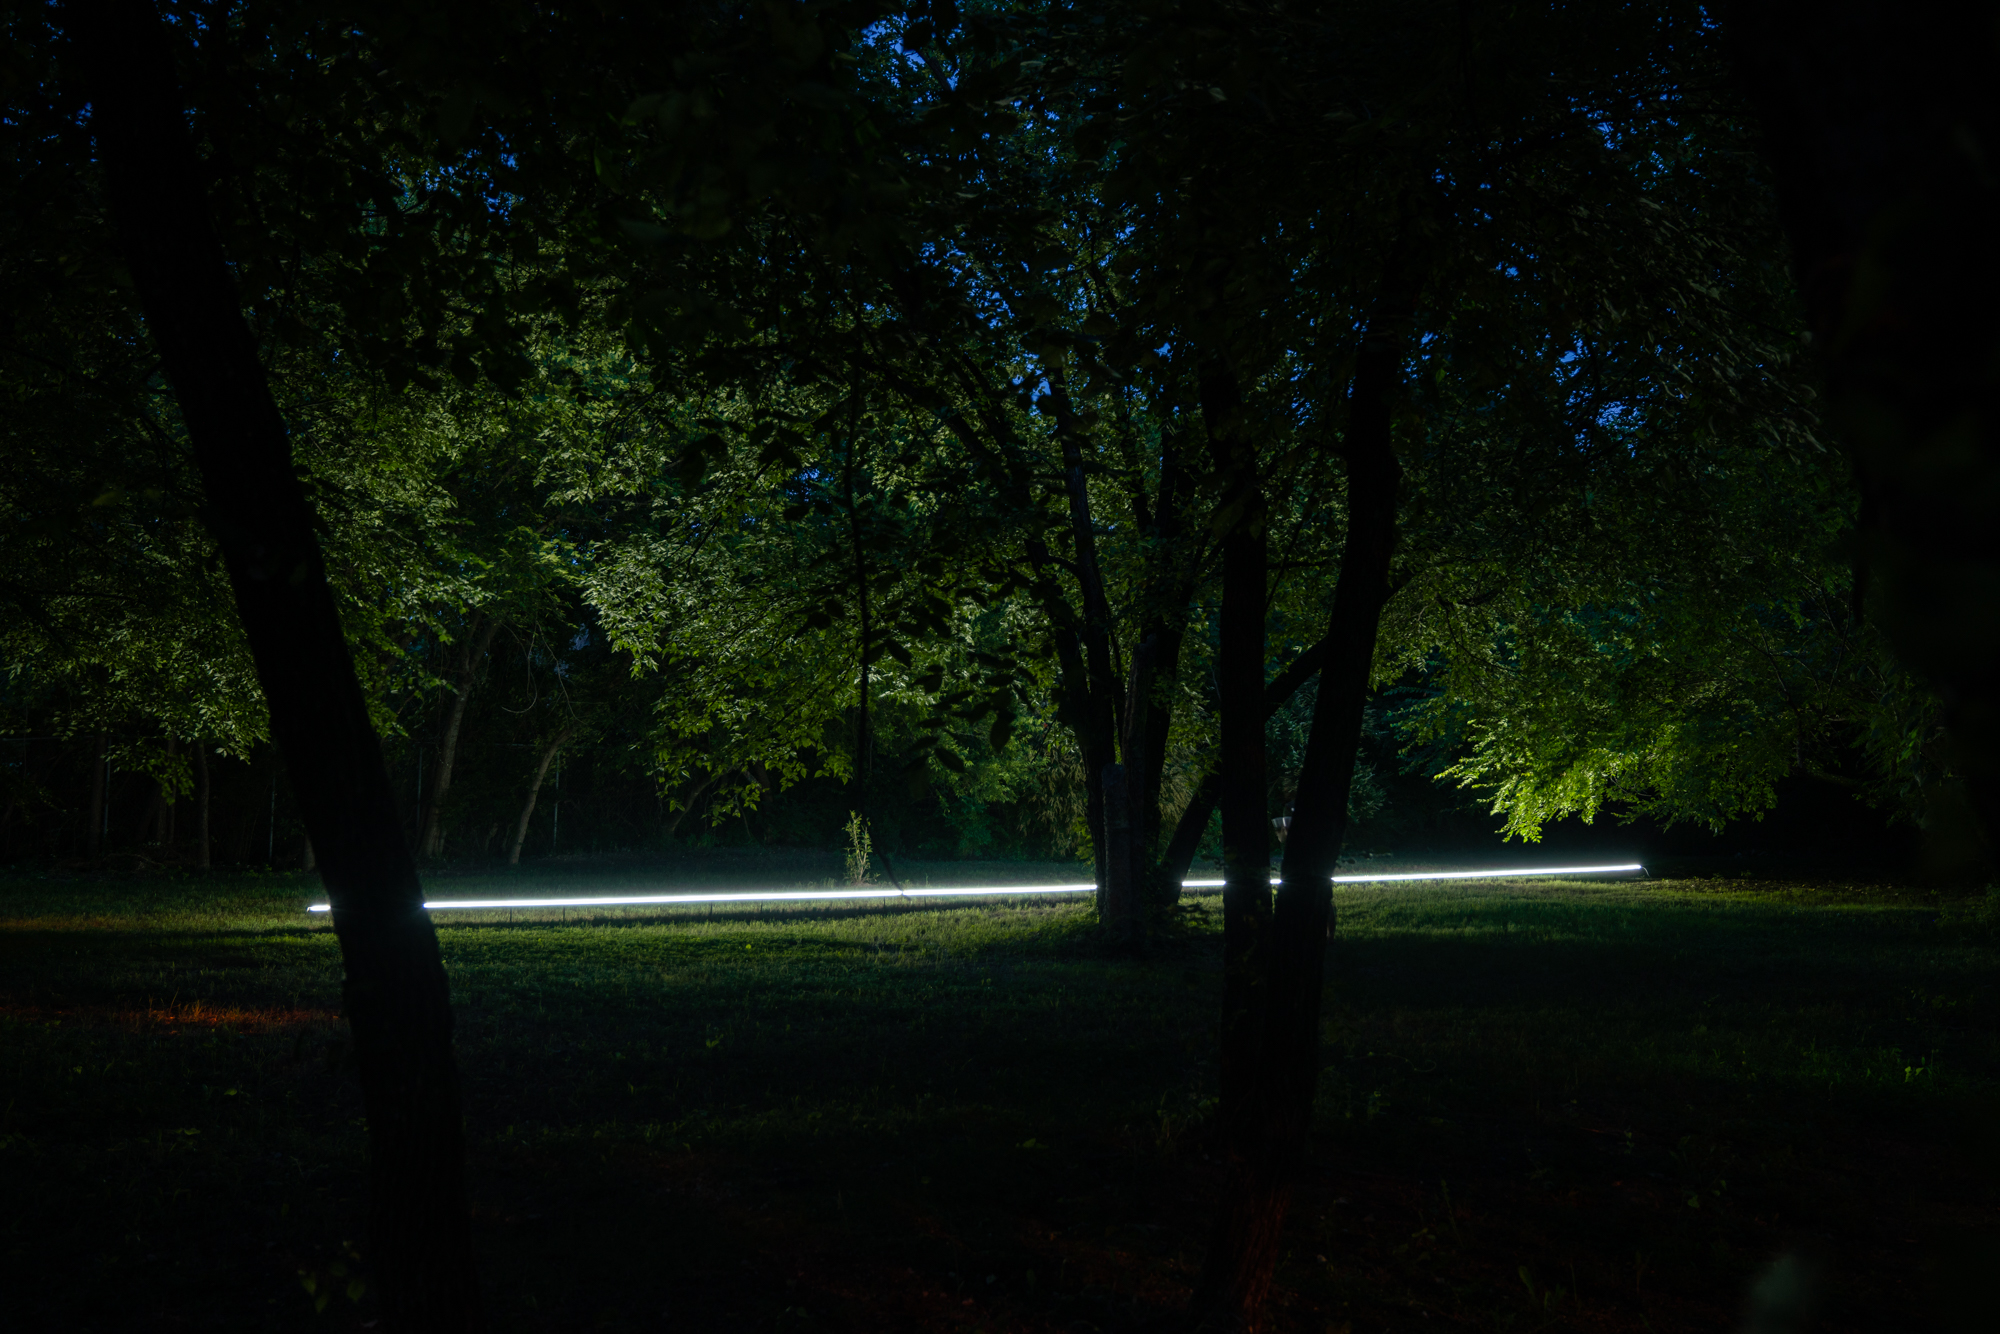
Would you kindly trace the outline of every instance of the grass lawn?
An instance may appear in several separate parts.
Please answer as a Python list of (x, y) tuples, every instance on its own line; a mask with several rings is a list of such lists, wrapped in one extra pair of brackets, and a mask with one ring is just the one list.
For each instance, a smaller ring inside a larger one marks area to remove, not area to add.
[[(478, 1232), (496, 1330), (1117, 1330), (1157, 1327), (1187, 1296), (1218, 1177), (1204, 1138), (1214, 1082), (1220, 936), (1200, 921), (1145, 963), (1106, 960), (1093, 945), (1084, 901), (1024, 900), (879, 908), (550, 912), (439, 917), (459, 1010)], [(1776, 1256), (1820, 1294), (1820, 1330), (1985, 1329), (2000, 1261), (1998, 928), (1987, 904), (1894, 887), (1741, 880), (1481, 884), (1341, 890), (1316, 1144), (1292, 1216), (1273, 1320), (1280, 1330), (1732, 1330)], [(305, 878), (0, 880), (0, 1159), (7, 1328), (27, 1330), (356, 1329), (371, 1317), (359, 1191), (365, 1142), (338, 1009), (338, 949)], [(437, 894), (608, 892), (627, 885), (823, 882), (837, 858), (742, 858), (691, 865), (612, 864), (434, 881)], [(938, 883), (1071, 879), (1075, 867), (901, 867)]]

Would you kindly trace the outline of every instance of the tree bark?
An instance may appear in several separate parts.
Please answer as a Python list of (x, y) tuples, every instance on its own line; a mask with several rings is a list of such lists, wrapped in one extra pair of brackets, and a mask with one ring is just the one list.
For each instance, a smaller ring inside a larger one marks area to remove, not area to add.
[[(1399, 475), (1391, 427), (1400, 378), (1406, 298), (1393, 283), (1365, 335), (1350, 395), (1344, 450), (1347, 459), (1349, 528), (1319, 666), (1320, 684), (1276, 898), (1254, 962), (1262, 1001), (1253, 1008), (1257, 1041), (1238, 1059), (1249, 1068), (1230, 1083), (1225, 1072), (1223, 1116), (1233, 1161), (1224, 1204), (1196, 1297), (1197, 1316), (1254, 1329), (1268, 1290), (1294, 1179), (1305, 1150), (1318, 1078), (1326, 943), (1332, 928), (1332, 882), (1341, 846), (1381, 612), (1389, 595)], [(1225, 860), (1231, 836), (1229, 766), (1225, 741), (1224, 778)], [(1259, 658), (1258, 741), (1269, 712)], [(1267, 831), (1261, 785), (1256, 806), (1260, 835)], [(1235, 686), (1238, 699), (1247, 694), (1248, 682)], [(1239, 837), (1250, 837), (1246, 817)]]
[(368, 1257), (388, 1328), (427, 1331), (472, 1330), (482, 1323), (465, 1199), (463, 1131), (447, 981), (410, 852), (401, 834), (379, 746), (342, 632), (306, 497), (199, 184), (207, 178), (189, 132), (166, 30), (146, 0), (72, 0), (63, 23), (78, 45), (96, 142), (128, 269), (189, 433), (204, 485), (207, 520), (220, 546), (279, 745), (286, 755), (307, 829), (320, 851), (345, 969), (344, 990), (370, 1135), (370, 1219)]
[(1223, 571), (1217, 675), (1221, 731), (1218, 790), (1223, 822), (1224, 991), (1219, 1074), (1222, 1141), (1230, 1166), (1224, 1203), (1193, 1298), (1196, 1318), (1228, 1322), (1259, 1309), (1268, 1290), (1276, 1250), (1263, 1243), (1274, 1205), (1281, 1222), (1283, 1203), (1270, 1198), (1273, 1164), (1256, 1151), (1254, 1107), (1266, 1004), (1271, 905), (1263, 692), (1267, 580), (1266, 515), (1254, 450), (1243, 427), (1240, 391), (1233, 371), (1212, 355), (1199, 369), (1202, 407), (1221, 490)]
[[(1216, 806), (1220, 789), (1220, 770), (1212, 766), (1202, 778), (1161, 857), (1157, 876), (1172, 898), (1177, 898)], [(1326, 657), (1330, 641), (1323, 638), (1297, 656), (1264, 688), (1264, 708), (1266, 721), (1319, 670)]]
[(105, 822), (106, 780), (107, 775), (109, 739), (108, 732), (99, 732), (94, 750), (91, 792), (85, 843), (86, 856), (93, 861), (101, 855)]
[[(1901, 661), (1937, 689), (1944, 703), (1948, 763), (1965, 780), (1989, 858), (2000, 855), (2000, 500), (2000, 336), (2000, 251), (1992, 237), (2000, 203), (2000, 68), (1989, 10), (1928, 0), (1893, 5), (1866, 1), (1742, 0), (1724, 10), (1723, 33), (1742, 89), (1755, 111), (1826, 387), (1827, 414), (1853, 460), (1864, 498), (1857, 524), (1857, 604), (1879, 625)], [(1975, 835), (1937, 850), (1954, 862), (1978, 859)], [(1929, 838), (1949, 841), (1952, 819), (1933, 820)]]
[(1402, 474), (1393, 447), (1392, 422), (1403, 348), (1400, 311), (1379, 313), (1366, 335), (1356, 369), (1346, 439), (1349, 527), (1325, 641), (1328, 646), (1286, 843), (1274, 908), (1271, 1005), (1267, 1019), (1263, 1107), (1272, 1121), (1270, 1140), (1278, 1156), (1292, 1162), (1303, 1148), (1318, 1080), (1325, 946), (1332, 929), (1332, 883), (1347, 826), (1349, 803), (1382, 610), (1390, 594), (1390, 567), (1396, 540), (1397, 492)]
[(1106, 856), (1106, 871), (1101, 922), (1115, 945), (1132, 947), (1137, 941), (1139, 910), (1133, 872), (1132, 822), (1127, 767), (1121, 764), (1109, 764), (1102, 771)]
[[(1100, 922), (1114, 911), (1111, 900), (1125, 891), (1110, 887), (1114, 859), (1131, 866), (1130, 848), (1113, 851), (1102, 777), (1108, 767), (1120, 761), (1117, 719), (1119, 694), (1110, 651), (1110, 612), (1099, 563), (1093, 517), (1076, 421), (1059, 358), (1049, 364), (1051, 391), (1042, 403), (1054, 422), (1064, 461), (1064, 483), (1074, 555), (1070, 568), (1082, 602), (1082, 614), (1072, 629), (1078, 650), (1074, 664), (1064, 663), (1071, 721), (1082, 749), (1086, 779), (1086, 822), (1091, 836)], [(1121, 838), (1130, 839), (1129, 823)]]
[(438, 757), (419, 844), (421, 857), (440, 858), (443, 849), (442, 810), (452, 782), (463, 720), (472, 695), (479, 663), (485, 656), (499, 627), (498, 619), (482, 613), (478, 615), (473, 633), (461, 650), (454, 697), (440, 743)]
[(1157, 875), (1162, 884), (1170, 887), (1174, 898), (1178, 898), (1182, 882), (1188, 877), (1194, 858), (1216, 808), (1221, 788), (1220, 770), (1212, 766), (1204, 774), (1179, 820), (1166, 848), (1161, 855)]
[(520, 814), (508, 858), (508, 865), (518, 865), (532, 815), (537, 805), (539, 793), (552, 763), (562, 748), (575, 735), (576, 729), (572, 727), (560, 730), (545, 746), (540, 757)]

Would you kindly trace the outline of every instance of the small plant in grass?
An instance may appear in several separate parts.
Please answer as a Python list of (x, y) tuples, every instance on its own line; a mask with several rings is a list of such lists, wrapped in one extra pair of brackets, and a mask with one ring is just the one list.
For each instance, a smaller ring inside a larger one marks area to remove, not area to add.
[(845, 828), (848, 840), (847, 877), (850, 885), (863, 886), (873, 883), (872, 860), (872, 840), (862, 816), (857, 812), (853, 812)]

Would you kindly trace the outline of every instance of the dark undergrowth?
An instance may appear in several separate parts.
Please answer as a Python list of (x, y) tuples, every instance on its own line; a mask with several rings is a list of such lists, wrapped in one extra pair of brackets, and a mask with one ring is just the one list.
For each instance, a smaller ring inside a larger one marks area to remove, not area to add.
[[(1209, 1158), (1219, 939), (1200, 919), (1142, 963), (1104, 957), (1082, 901), (1022, 900), (938, 906), (496, 914), (439, 919), (459, 1007), (478, 1233), (496, 1330), (1122, 1331), (1169, 1327), (1193, 1279), (1220, 1170)], [(1342, 889), (1318, 1128), (1288, 1231), (1272, 1316), (1278, 1330), (1727, 1330), (1741, 1328), (1761, 1284), (1765, 1331), (1985, 1329), (2000, 1255), (1994, 1114), (2000, 1110), (2000, 933), (1986, 903), (1890, 886), (1742, 880)], [(303, 878), (14, 879), (0, 884), (0, 1177), (8, 1327), (26, 1330), (353, 1329), (373, 1318), (360, 1186), (365, 1137), (338, 1007), (338, 950)], [(643, 866), (515, 875), (481, 890), (548, 893), (647, 881)], [(990, 884), (998, 868), (902, 867), (907, 875)], [(835, 873), (735, 861), (716, 878)], [(1005, 882), (1071, 877), (1074, 867), (1014, 865)]]

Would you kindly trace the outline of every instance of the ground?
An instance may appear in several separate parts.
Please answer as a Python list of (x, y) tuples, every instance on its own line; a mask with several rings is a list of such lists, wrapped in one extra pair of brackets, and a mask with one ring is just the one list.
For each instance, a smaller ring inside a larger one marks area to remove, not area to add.
[[(458, 1008), (483, 1274), (496, 1330), (1114, 1331), (1164, 1328), (1189, 1290), (1219, 1177), (1208, 1156), (1220, 939), (1201, 914), (1143, 962), (1105, 957), (1083, 901), (1019, 900), (904, 907), (440, 916)], [(1277, 1330), (1726, 1330), (1790, 1331), (1978, 1329), (2000, 1253), (1994, 1114), (2000, 1107), (2000, 915), (1989, 898), (1839, 881), (1482, 882), (1341, 890), (1316, 1138), (1292, 1214), (1271, 1320)], [(338, 950), (305, 877), (89, 878), (18, 873), (0, 883), (0, 1160), (8, 1327), (25, 1330), (354, 1329), (372, 1318), (360, 1188), (365, 1139), (338, 1013)], [(748, 857), (696, 863), (598, 863), (438, 881), (436, 894), (605, 892), (621, 885), (824, 881), (839, 859)], [(1073, 866), (903, 866), (939, 884), (1074, 878)], [(1800, 1293), (1818, 1317), (1804, 1325), (1783, 1313)]]

